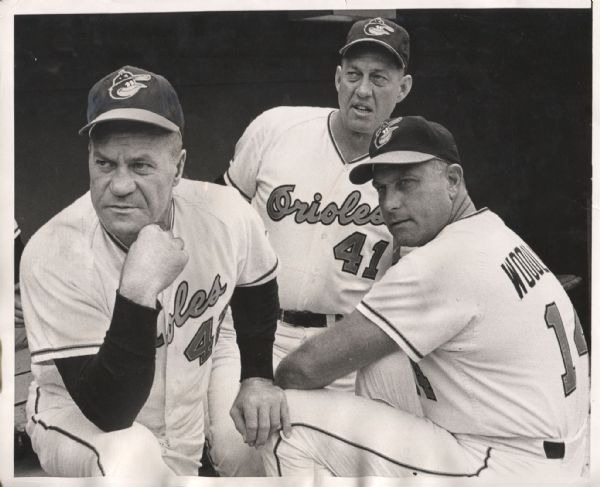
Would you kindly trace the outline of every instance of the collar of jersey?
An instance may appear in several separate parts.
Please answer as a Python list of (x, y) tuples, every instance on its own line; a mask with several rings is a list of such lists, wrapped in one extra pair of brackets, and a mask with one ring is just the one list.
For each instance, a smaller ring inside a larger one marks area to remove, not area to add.
[(329, 135), (333, 145), (340, 159), (344, 165), (352, 164), (357, 162), (368, 157), (368, 153), (357, 157), (352, 160), (348, 161), (345, 160), (339, 147), (334, 137), (333, 132), (331, 128), (331, 119), (334, 113), (340, 110), (332, 110), (329, 114), (327, 118), (327, 126)]
[(489, 208), (487, 207), (483, 207), (480, 209), (475, 211), (456, 220), (457, 222), (460, 221), (476, 216), (484, 212), (489, 211)]

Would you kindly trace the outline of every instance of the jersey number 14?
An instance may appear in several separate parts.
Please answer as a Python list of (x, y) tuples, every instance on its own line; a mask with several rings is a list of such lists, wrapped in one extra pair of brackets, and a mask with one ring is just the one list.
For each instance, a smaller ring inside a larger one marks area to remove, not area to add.
[[(576, 370), (574, 365), (568, 340), (563, 321), (557, 306), (554, 302), (547, 305), (544, 317), (547, 327), (553, 329), (557, 339), (566, 373), (562, 374), (562, 380), (565, 397), (571, 394), (576, 388)], [(585, 355), (588, 351), (581, 324), (575, 310), (573, 310), (575, 324), (573, 337), (576, 350), (579, 356)]]

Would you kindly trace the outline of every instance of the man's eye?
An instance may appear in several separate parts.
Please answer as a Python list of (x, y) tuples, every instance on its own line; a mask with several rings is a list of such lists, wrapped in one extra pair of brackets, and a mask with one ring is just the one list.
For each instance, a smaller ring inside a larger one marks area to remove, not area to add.
[(150, 167), (150, 165), (144, 162), (136, 162), (132, 164), (134, 170), (139, 171), (147, 171)]
[(355, 81), (359, 79), (359, 74), (355, 72), (348, 72), (347, 74), (347, 78), (351, 81)]
[(112, 163), (110, 161), (102, 160), (96, 160), (96, 165), (101, 168), (110, 168), (112, 167)]
[(378, 75), (374, 75), (373, 77), (372, 75), (372, 80), (377, 86), (381, 86), (385, 84), (387, 82), (387, 78), (383, 77), (385, 76)]

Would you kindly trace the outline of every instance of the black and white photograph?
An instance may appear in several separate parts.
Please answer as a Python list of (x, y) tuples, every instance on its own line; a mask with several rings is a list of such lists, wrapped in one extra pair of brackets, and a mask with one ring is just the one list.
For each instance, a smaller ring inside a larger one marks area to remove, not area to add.
[(593, 358), (593, 223), (594, 57), (592, 2), (390, 3), (315, 2), (306, 4), (176, 2), (173, 6), (127, 0), (49, 6), (31, 1), (1, 1), (2, 33), (0, 152), (2, 172), (2, 274), (0, 486), (58, 486), (80, 477), (82, 485), (246, 485), (255, 478), (279, 477), (278, 485), (328, 485), (337, 476), (361, 486), (367, 476), (377, 485), (479, 481), (507, 485), (595, 485), (599, 478)]

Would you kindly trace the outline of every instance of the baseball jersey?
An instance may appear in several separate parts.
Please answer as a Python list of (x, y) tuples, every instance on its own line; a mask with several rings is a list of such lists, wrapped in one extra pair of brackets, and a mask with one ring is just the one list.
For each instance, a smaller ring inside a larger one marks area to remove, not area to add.
[(226, 183), (235, 187), (249, 200), (261, 216), (269, 234), (269, 238), (279, 257), (280, 267), (278, 279), (281, 308), (330, 314), (350, 312), (363, 295), (391, 264), (392, 238), (383, 222), (376, 193), (370, 183), (357, 186), (349, 181), (348, 173), (355, 162), (366, 160), (367, 155), (352, 161), (344, 161), (332, 135), (330, 121), (335, 109), (314, 107), (279, 107), (267, 111), (257, 117), (248, 127), (236, 145), (234, 157), (225, 176)]
[(589, 407), (589, 358), (581, 327), (571, 302), (558, 281), (535, 253), (490, 210), (484, 209), (448, 225), (431, 242), (414, 250), (394, 265), (363, 299), (357, 309), (393, 339), (412, 359), (424, 415), (452, 433), (499, 437), (554, 438), (568, 439), (574, 437), (587, 418)]
[[(182, 179), (173, 191), (171, 228), (174, 236), (183, 239), (189, 260), (182, 272), (158, 297), (162, 309), (157, 319), (156, 370), (151, 392), (136, 420), (158, 435), (171, 440), (174, 448), (178, 442), (204, 441), (203, 400), (208, 384), (213, 346), (218, 337), (218, 329), (235, 287), (259, 285), (276, 277), (277, 258), (267, 239), (262, 221), (233, 188)], [(72, 402), (52, 359), (97, 353), (110, 324), (120, 275), (126, 252), (103, 228), (95, 212), (88, 192), (52, 219), (37, 232), (26, 247), (21, 270), (23, 301), (35, 381), (32, 389), (38, 394), (38, 410)]]

